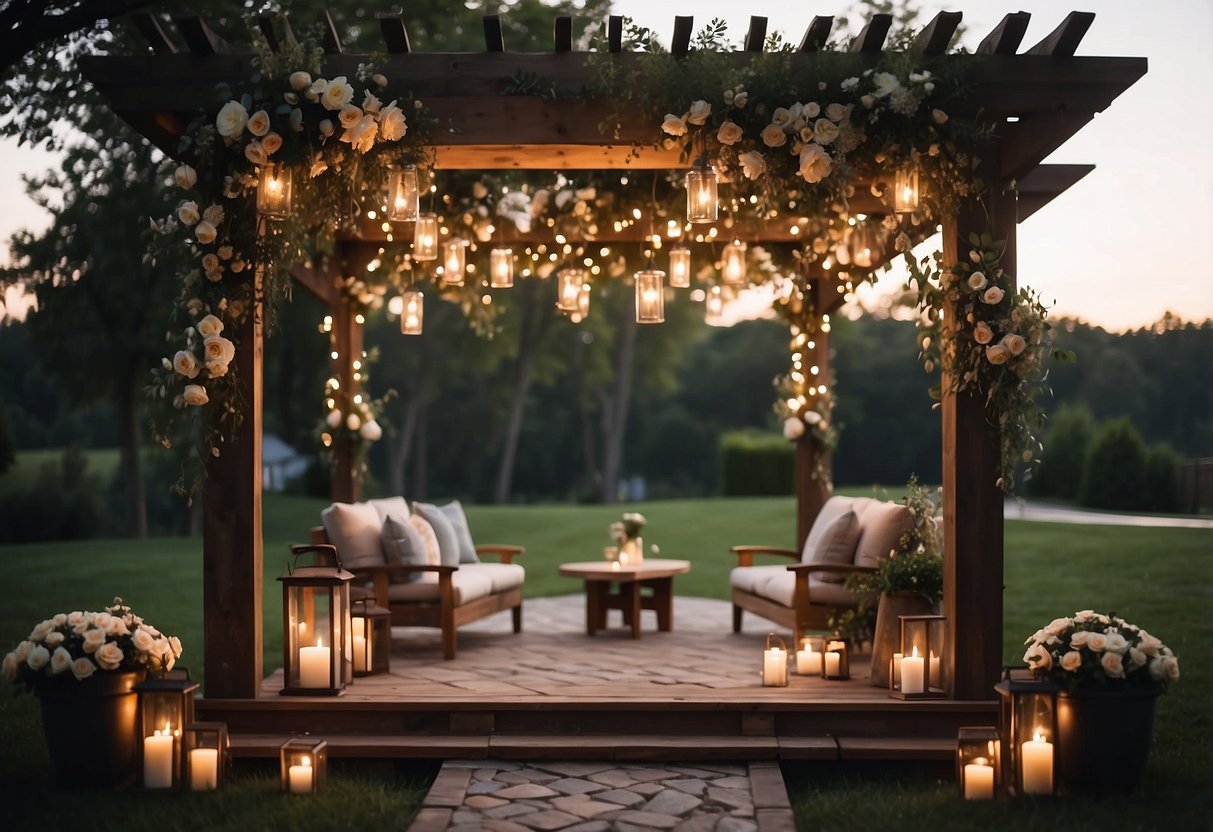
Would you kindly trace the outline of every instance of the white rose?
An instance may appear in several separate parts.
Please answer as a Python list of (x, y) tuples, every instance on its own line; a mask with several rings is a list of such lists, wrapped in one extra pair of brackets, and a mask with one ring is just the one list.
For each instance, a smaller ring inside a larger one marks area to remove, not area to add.
[(1061, 656), (1059, 662), (1060, 667), (1067, 672), (1075, 672), (1081, 667), (1082, 661), (1081, 655), (1078, 651), (1070, 650)]
[(711, 113), (711, 105), (707, 102), (703, 100), (696, 100), (691, 105), (686, 119), (688, 123), (699, 126), (703, 125)]
[(378, 126), (373, 116), (368, 114), (363, 116), (358, 122), (346, 129), (340, 138), (341, 142), (347, 143), (361, 152), (365, 153), (372, 147), (377, 134)]
[(233, 100), (223, 105), (216, 118), (216, 128), (220, 135), (226, 138), (237, 137), (242, 133), (248, 121), (249, 116), (247, 110), (238, 102)]
[(19, 664), (15, 657), (14, 653), (10, 652), (4, 656), (1, 670), (4, 678), (9, 681), (15, 680), (17, 676)]
[(402, 110), (393, 103), (381, 111), (379, 118), (379, 133), (385, 141), (396, 141), (404, 137), (407, 131), (406, 121)]
[(227, 363), (234, 359), (235, 349), (233, 342), (220, 335), (214, 335), (203, 339), (204, 356), (207, 361), (219, 361)]
[(1103, 652), (1107, 645), (1107, 635), (1097, 632), (1089, 632), (1087, 640), (1087, 647), (1094, 652)]
[(782, 128), (788, 126), (791, 122), (793, 118), (791, 112), (788, 108), (781, 107), (777, 107), (772, 113), (771, 119), (773, 124), (775, 124)]
[(1024, 663), (1034, 669), (1047, 670), (1051, 668), (1052, 664), (1052, 658), (1048, 650), (1041, 645), (1033, 643), (1025, 653), (1023, 659)]
[(72, 627), (74, 631), (80, 634), (84, 630), (75, 630), (82, 625), (87, 626), (88, 621), (86, 615), (80, 611), (74, 611), (68, 614), (65, 623)]
[(1005, 294), (1004, 290), (996, 286), (989, 286), (982, 295), (981, 298), (984, 303), (993, 305), (999, 303), (1004, 298)]
[(209, 401), (206, 389), (200, 385), (186, 385), (182, 393), (182, 399), (187, 405), (196, 406), (200, 406), (205, 404)]
[(213, 360), (209, 360), (204, 364), (209, 378), (220, 378), (224, 376), (228, 373), (228, 362)]
[(302, 91), (310, 86), (312, 82), (310, 74), (304, 71), (295, 71), (289, 77), (289, 83), (293, 90), (298, 91)]
[(1139, 640), (1139, 648), (1148, 656), (1152, 656), (1157, 655), (1163, 646), (1161, 641), (1156, 637), (1142, 630)]
[(738, 155), (738, 162), (742, 165), (743, 175), (748, 179), (755, 180), (766, 171), (767, 164), (765, 159), (759, 151), (749, 151)]
[(967, 282), (968, 287), (973, 291), (980, 291), (987, 287), (988, 281), (983, 272), (978, 271), (971, 274), (968, 279)]
[(198, 242), (204, 244), (210, 244), (216, 239), (217, 233), (215, 226), (207, 221), (203, 220), (198, 222), (194, 229), (194, 235)]
[(41, 622), (33, 628), (29, 636), (30, 641), (39, 642), (43, 641), (46, 637), (54, 628), (54, 622), (48, 619)]
[(45, 667), (50, 662), (50, 653), (47, 648), (41, 645), (36, 645), (30, 651), (26, 660), (27, 665), (33, 670), (38, 671)]
[(365, 92), (364, 99), (361, 106), (363, 111), (378, 114), (382, 106), (382, 102), (368, 90)]
[(1010, 357), (1010, 353), (1008, 349), (1000, 344), (987, 346), (985, 352), (985, 357), (991, 364), (998, 365), (1004, 364)]
[(1012, 356), (1017, 356), (1023, 353), (1026, 348), (1026, 340), (1020, 335), (1013, 333), (1009, 333), (1002, 338), (1000, 343), (1008, 349)]
[(975, 327), (973, 336), (975, 341), (981, 345), (989, 345), (993, 338), (993, 332), (989, 326), (984, 322), (978, 322)]
[(261, 143), (262, 147), (267, 155), (273, 155), (282, 147), (283, 141), (282, 137), (276, 132), (271, 131), (262, 139)]
[(263, 136), (269, 131), (270, 125), (270, 119), (268, 113), (264, 110), (259, 110), (250, 116), (247, 122), (247, 129), (254, 135), (259, 137)]
[(948, 121), (949, 117), (947, 113), (937, 108), (932, 110), (932, 117), (935, 123), (939, 125), (943, 125)]
[(377, 74), (372, 75), (372, 81), (378, 86), (382, 88), (387, 86), (388, 82), (386, 76), (380, 73), (375, 73)]
[(793, 416), (785, 419), (783, 427), (783, 432), (785, 439), (792, 441), (796, 441), (804, 435), (805, 427), (804, 421), (798, 417)]
[(1114, 652), (1105, 652), (1100, 661), (1101, 666), (1107, 676), (1114, 678), (1124, 678), (1124, 673), (1123, 662), (1121, 654)]
[(327, 110), (338, 110), (351, 101), (354, 94), (353, 88), (346, 80), (346, 76), (339, 76), (329, 81), (320, 97), (320, 102)]
[(337, 429), (340, 425), (342, 421), (342, 412), (336, 408), (328, 412), (325, 420), (327, 426), (331, 429)]
[(849, 111), (849, 107), (838, 103), (831, 103), (825, 107), (825, 116), (835, 123), (841, 122), (845, 118)]
[(223, 322), (217, 317), (212, 314), (208, 314), (196, 324), (196, 328), (200, 336), (205, 338), (220, 334), (224, 328)]
[(761, 139), (766, 146), (773, 148), (783, 146), (787, 140), (786, 134), (781, 126), (772, 122), (765, 127), (761, 133)]
[(1079, 648), (1087, 645), (1090, 634), (1088, 631), (1076, 631), (1071, 635), (1070, 642), (1072, 647)]
[(1138, 648), (1134, 647), (1129, 649), (1129, 655), (1131, 664), (1134, 668), (1143, 666), (1147, 663), (1148, 659), (1145, 653)]
[(200, 214), (196, 202), (192, 201), (183, 202), (178, 208), (177, 213), (178, 218), (184, 225), (191, 226), (198, 222), (200, 218)]
[(739, 125), (731, 121), (725, 121), (720, 127), (717, 134), (717, 140), (722, 144), (731, 146), (741, 139), (743, 135), (743, 130)]
[(828, 119), (817, 119), (813, 125), (813, 137), (817, 144), (824, 145), (828, 145), (836, 139), (840, 132), (838, 126), (832, 121)]
[(333, 122), (329, 119), (324, 119), (319, 122), (318, 128), (321, 134), (326, 138), (332, 135), (335, 128)]
[(125, 658), (124, 653), (117, 643), (111, 642), (107, 642), (96, 651), (95, 660), (100, 668), (107, 670), (116, 670)]
[(104, 629), (92, 628), (85, 632), (83, 638), (83, 650), (87, 653), (94, 653), (106, 640), (106, 634)]
[(378, 441), (382, 436), (382, 428), (373, 418), (363, 423), (359, 430), (359, 434), (361, 438), (369, 442)]
[(810, 144), (801, 150), (799, 161), (799, 174), (809, 183), (816, 183), (828, 176), (832, 168), (832, 160), (826, 151), (817, 144)]
[(188, 165), (179, 165), (174, 172), (174, 180), (179, 187), (187, 190), (193, 187), (197, 181), (197, 174), (194, 168)]
[(355, 413), (350, 413), (346, 419), (346, 426), (349, 431), (358, 431), (362, 425), (360, 417)]
[(25, 640), (18, 644), (16, 648), (12, 651), (12, 655), (19, 664), (26, 661), (30, 652), (34, 646), (33, 641)]
[(686, 124), (681, 117), (674, 114), (666, 114), (661, 127), (664, 132), (673, 136), (681, 136), (686, 134), (687, 130)]
[(268, 160), (268, 154), (260, 141), (254, 140), (246, 145), (244, 149), (244, 154), (246, 159), (253, 164), (259, 166), (267, 164)]
[(175, 636), (168, 637), (170, 653), (175, 657), (180, 657), (183, 651), (182, 645), (180, 639)]
[(58, 631), (53, 631), (47, 635), (44, 643), (49, 647), (54, 647), (62, 644), (65, 638), (64, 634)]
[(351, 104), (342, 107), (338, 114), (338, 120), (342, 127), (347, 128), (351, 127), (359, 122), (363, 116), (363, 111), (359, 108)]
[(58, 675), (63, 673), (69, 669), (72, 663), (72, 659), (70, 654), (65, 648), (61, 647), (56, 648), (50, 659), (50, 667), (52, 675)]
[(83, 680), (92, 676), (96, 669), (96, 665), (87, 657), (81, 657), (74, 660), (71, 664), (72, 673), (77, 680)]
[(145, 628), (139, 628), (134, 633), (132, 637), (132, 642), (137, 651), (146, 652), (150, 651), (155, 641), (152, 635)]

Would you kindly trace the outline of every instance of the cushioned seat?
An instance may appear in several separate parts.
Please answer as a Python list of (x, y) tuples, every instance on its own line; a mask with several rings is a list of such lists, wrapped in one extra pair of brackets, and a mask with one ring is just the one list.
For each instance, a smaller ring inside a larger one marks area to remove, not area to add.
[[(456, 605), (462, 605), (483, 597), (521, 587), (525, 578), (525, 569), (515, 564), (477, 563), (462, 565), (451, 577)], [(440, 597), (439, 582), (390, 583), (388, 590), (389, 601), (437, 601)]]

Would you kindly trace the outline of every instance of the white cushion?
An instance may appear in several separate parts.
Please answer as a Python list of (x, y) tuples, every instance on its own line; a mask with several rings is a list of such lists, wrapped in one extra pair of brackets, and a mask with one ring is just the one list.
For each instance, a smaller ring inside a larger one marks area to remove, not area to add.
[[(731, 570), (730, 581), (732, 587), (764, 598), (791, 608), (794, 602), (795, 576), (785, 565), (738, 567)], [(812, 574), (809, 579), (810, 603), (843, 606), (853, 606), (858, 599), (840, 584), (822, 581)]]
[[(853, 564), (855, 555), (856, 547), (862, 531), (858, 518), (854, 511), (848, 509), (828, 522), (817, 537), (815, 547), (810, 549), (807, 542), (802, 556), (804, 562), (818, 564)], [(817, 573), (817, 577), (821, 580), (834, 583), (842, 583), (847, 575), (843, 573), (824, 573)], [(815, 522), (814, 530), (822, 524)]]
[(458, 538), (454, 529), (446, 515), (434, 504), (414, 502), (412, 507), (414, 514), (421, 517), (432, 527), (439, 544), (442, 565), (455, 566), (460, 565), (460, 547)]
[(525, 579), (525, 570), (521, 565), (483, 562), (485, 563), (462, 564), (456, 574), (465, 573), (487, 576), (491, 583), (493, 594), (499, 593), (522, 586)]
[(392, 517), (401, 522), (406, 521), (410, 515), (407, 501), (402, 497), (397, 496), (387, 498), (373, 499), (368, 502), (376, 509), (381, 521), (385, 521), (388, 517)]
[(458, 545), (460, 555), (459, 564), (480, 563), (468, 524), (461, 502), (456, 499), (445, 505), (437, 507), (450, 523), (454, 532)]
[(358, 568), (385, 564), (381, 540), (382, 522), (374, 506), (363, 503), (335, 503), (322, 511), (321, 516), (329, 542), (336, 546), (340, 560), (346, 568)]
[[(455, 604), (458, 606), (492, 594), (492, 579), (489, 574), (461, 568), (452, 574), (452, 582)], [(390, 601), (436, 601), (440, 599), (440, 589), (438, 583), (404, 583), (389, 586), (388, 596)]]
[(862, 530), (856, 549), (854, 563), (859, 566), (876, 567), (885, 559), (896, 546), (901, 534), (909, 528), (911, 520), (907, 507), (902, 504), (862, 498), (858, 500), (855, 509), (859, 517)]
[(802, 562), (808, 562), (810, 555), (817, 547), (828, 526), (838, 517), (854, 509), (856, 498), (841, 496), (833, 496), (826, 500), (815, 518), (805, 542), (802, 552)]

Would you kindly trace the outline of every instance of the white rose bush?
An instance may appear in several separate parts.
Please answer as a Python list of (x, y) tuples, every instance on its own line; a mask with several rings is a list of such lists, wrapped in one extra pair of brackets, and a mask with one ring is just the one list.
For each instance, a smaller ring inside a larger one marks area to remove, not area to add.
[(170, 670), (182, 654), (182, 646), (178, 638), (163, 633), (137, 615), (118, 598), (100, 612), (75, 611), (57, 614), (37, 624), (28, 637), (3, 657), (2, 670), (4, 678), (18, 686), (35, 693), (50, 685), (62, 684), (70, 680), (83, 681), (100, 673), (136, 670), (158, 676)]
[(1083, 690), (1164, 690), (1180, 676), (1178, 660), (1173, 652), (1154, 635), (1114, 614), (1083, 610), (1069, 617), (1058, 618), (1026, 639), (1027, 648), (1023, 659), (1038, 678), (1049, 680), (1072, 692)]

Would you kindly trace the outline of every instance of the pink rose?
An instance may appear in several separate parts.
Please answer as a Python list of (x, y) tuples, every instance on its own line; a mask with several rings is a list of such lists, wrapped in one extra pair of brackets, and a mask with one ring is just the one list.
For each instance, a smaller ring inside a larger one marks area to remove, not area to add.
[(1105, 652), (1101, 658), (1100, 663), (1106, 675), (1113, 678), (1123, 678), (1124, 672), (1122, 657), (1119, 653), (1111, 652)]
[(1062, 669), (1068, 672), (1075, 672), (1081, 667), (1082, 661), (1081, 654), (1077, 651), (1072, 650), (1065, 653), (1060, 657), (1059, 664)]

